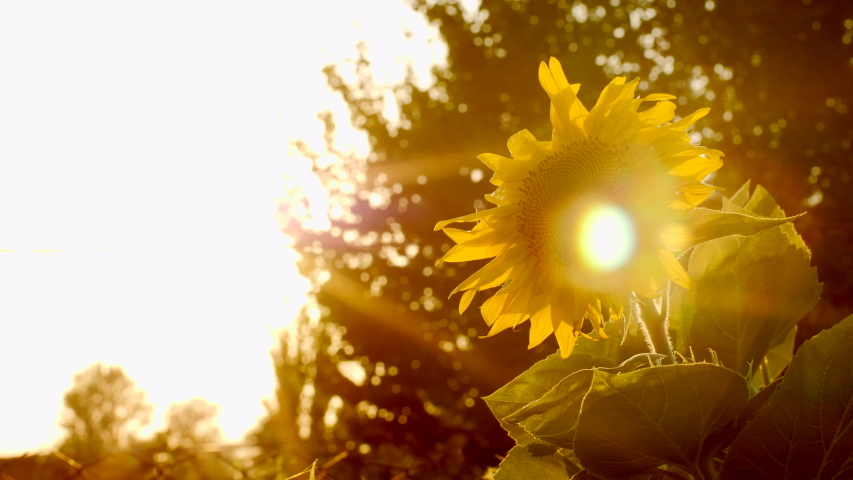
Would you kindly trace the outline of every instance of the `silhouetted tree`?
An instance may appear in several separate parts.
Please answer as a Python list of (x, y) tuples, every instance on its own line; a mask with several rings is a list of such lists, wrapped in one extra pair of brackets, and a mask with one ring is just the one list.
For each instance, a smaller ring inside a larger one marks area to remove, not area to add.
[(166, 413), (166, 425), (163, 433), (170, 449), (174, 450), (179, 449), (196, 450), (205, 444), (219, 442), (221, 438), (221, 432), (215, 422), (219, 407), (199, 398), (194, 398), (184, 403), (170, 405)]
[(73, 387), (65, 394), (64, 401), (67, 412), (61, 426), (67, 430), (68, 435), (59, 450), (81, 463), (91, 461), (112, 451), (128, 447), (140, 428), (148, 424), (152, 409), (145, 399), (145, 395), (125, 373), (121, 367), (97, 363), (75, 375)]

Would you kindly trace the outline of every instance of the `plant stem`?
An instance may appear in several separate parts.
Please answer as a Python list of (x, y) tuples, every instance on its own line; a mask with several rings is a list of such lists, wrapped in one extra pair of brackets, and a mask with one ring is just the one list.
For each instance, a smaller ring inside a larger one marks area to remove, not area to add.
[(651, 299), (636, 299), (640, 312), (640, 320), (652, 349), (652, 353), (665, 354), (667, 358), (663, 360), (663, 363), (672, 364), (676, 364), (673, 350), (669, 340), (667, 320), (666, 315), (669, 298), (668, 291), (668, 286), (662, 301), (662, 313), (658, 312)]

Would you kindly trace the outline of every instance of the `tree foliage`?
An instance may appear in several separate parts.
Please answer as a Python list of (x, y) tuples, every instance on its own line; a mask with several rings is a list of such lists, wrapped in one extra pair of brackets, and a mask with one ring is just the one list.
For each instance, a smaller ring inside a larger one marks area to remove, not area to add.
[(125, 373), (121, 367), (97, 363), (74, 376), (74, 386), (65, 395), (66, 416), (62, 424), (69, 434), (59, 450), (80, 461), (92, 460), (107, 453), (129, 446), (138, 430), (148, 424), (152, 409), (145, 399), (145, 395)]

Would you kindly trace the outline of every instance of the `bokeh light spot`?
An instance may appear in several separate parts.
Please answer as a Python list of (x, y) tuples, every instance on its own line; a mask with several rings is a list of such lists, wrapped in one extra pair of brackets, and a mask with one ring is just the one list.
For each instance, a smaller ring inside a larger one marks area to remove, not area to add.
[(587, 267), (601, 271), (612, 271), (625, 265), (630, 259), (636, 249), (636, 235), (633, 221), (625, 210), (615, 205), (600, 205), (590, 209), (582, 219), (580, 226), (580, 251), (582, 260)]

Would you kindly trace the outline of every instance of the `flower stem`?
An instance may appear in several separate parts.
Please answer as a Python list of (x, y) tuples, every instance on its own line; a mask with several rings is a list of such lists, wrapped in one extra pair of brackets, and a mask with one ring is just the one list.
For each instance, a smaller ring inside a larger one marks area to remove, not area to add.
[(669, 339), (668, 330), (667, 313), (669, 297), (668, 292), (668, 288), (662, 301), (662, 311), (658, 312), (656, 307), (651, 299), (636, 299), (640, 312), (639, 319), (651, 348), (652, 353), (665, 354), (667, 358), (662, 360), (662, 363), (671, 364), (676, 364), (674, 353)]

